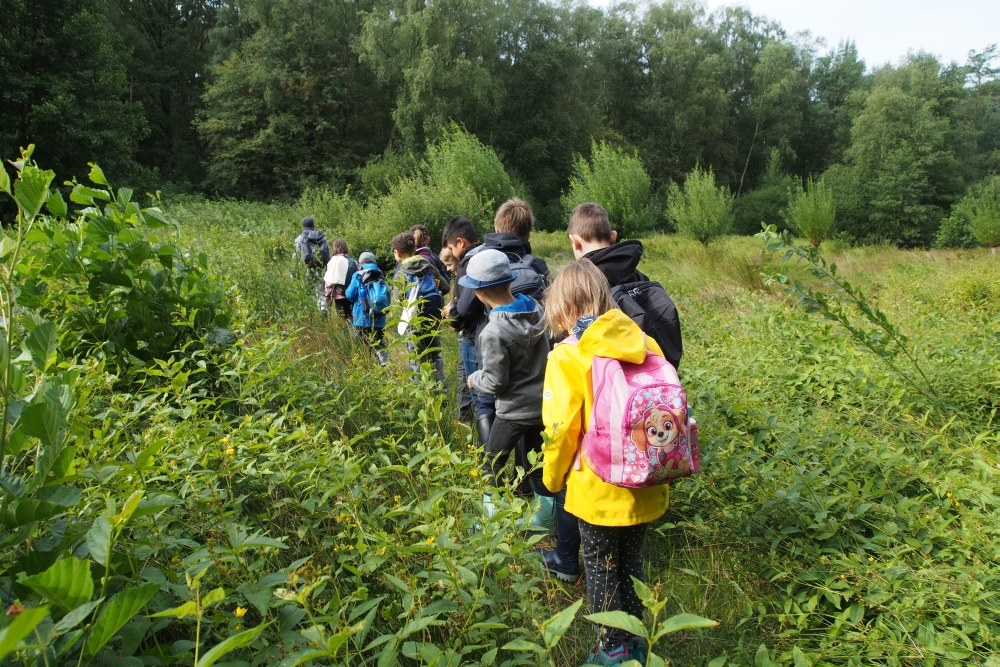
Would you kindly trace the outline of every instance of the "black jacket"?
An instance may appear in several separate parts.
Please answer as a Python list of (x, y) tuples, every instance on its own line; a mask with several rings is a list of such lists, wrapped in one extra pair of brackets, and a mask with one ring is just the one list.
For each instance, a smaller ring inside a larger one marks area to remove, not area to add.
[(644, 250), (640, 241), (630, 240), (588, 253), (585, 257), (595, 264), (608, 280), (614, 295), (616, 286), (621, 288), (615, 296), (617, 305), (628, 315), (651, 337), (658, 343), (666, 359), (678, 369), (683, 352), (681, 327), (676, 306), (666, 291), (650, 282), (646, 275), (636, 269)]
[(643, 252), (643, 246), (639, 240), (630, 240), (618, 243), (605, 248), (588, 253), (584, 258), (590, 260), (604, 274), (612, 288), (620, 284), (639, 281), (648, 279), (637, 267)]
[(469, 260), (484, 246), (480, 244), (466, 250), (459, 262), (454, 283), (451, 321), (453, 328), (462, 334), (464, 340), (474, 345), (478, 330), (485, 326), (487, 315), (483, 304), (476, 298), (474, 290), (464, 288), (459, 284), (460, 278), (466, 275)]

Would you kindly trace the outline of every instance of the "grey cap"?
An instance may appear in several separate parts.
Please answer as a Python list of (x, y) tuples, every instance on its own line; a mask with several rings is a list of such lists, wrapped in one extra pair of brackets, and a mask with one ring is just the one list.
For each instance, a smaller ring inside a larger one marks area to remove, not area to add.
[(471, 258), (467, 266), (466, 275), (459, 280), (459, 284), (464, 287), (474, 289), (482, 289), (512, 283), (515, 278), (510, 268), (510, 261), (503, 252), (493, 249), (488, 249), (479, 252)]
[(358, 260), (360, 264), (376, 264), (376, 258), (374, 254), (370, 252), (364, 252), (360, 254), (360, 255)]
[(314, 219), (308, 216), (302, 219), (301, 224), (302, 228), (307, 229), (314, 229)]

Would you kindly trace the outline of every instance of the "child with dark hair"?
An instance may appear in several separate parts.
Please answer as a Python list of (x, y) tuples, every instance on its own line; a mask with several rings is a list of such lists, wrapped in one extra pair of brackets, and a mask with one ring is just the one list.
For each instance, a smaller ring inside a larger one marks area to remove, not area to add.
[(332, 247), (333, 255), (327, 264), (324, 276), (325, 294), (328, 304), (332, 301), (347, 323), (352, 321), (352, 305), (346, 296), (346, 288), (350, 283), (354, 274), (358, 269), (358, 264), (353, 258), (349, 257), (347, 244), (344, 239), (340, 238), (334, 241)]
[[(404, 295), (396, 295), (404, 301), (403, 321), (406, 325), (405, 332), (408, 337), (407, 346), (411, 356), (410, 365), (414, 373), (418, 373), (421, 361), (429, 360), (435, 369), (434, 378), (444, 384), (445, 378), (439, 338), (437, 332), (443, 306), (442, 277), (434, 265), (425, 257), (416, 254), (416, 245), (413, 233), (405, 232), (392, 237), (391, 245), (395, 257), (399, 265), (400, 273), (406, 284)], [(420, 317), (415, 324), (411, 324), (416, 313), (418, 301)]]
[[(460, 336), (458, 376), (459, 391), (458, 402), (462, 402), (462, 388), (467, 387), (467, 376), (478, 370), (475, 345), (478, 331), (485, 325), (486, 313), (482, 303), (475, 298), (473, 291), (462, 287), (461, 278), (466, 275), (468, 263), (481, 246), (478, 233), (473, 223), (462, 215), (449, 220), (445, 225), (442, 236), (442, 247), (447, 249), (457, 261), (455, 285), (452, 302), (448, 314), (449, 321)], [(472, 404), (478, 424), (479, 442), (484, 445), (488, 439), (493, 410), (484, 410), (481, 398), (476, 390), (470, 390)]]

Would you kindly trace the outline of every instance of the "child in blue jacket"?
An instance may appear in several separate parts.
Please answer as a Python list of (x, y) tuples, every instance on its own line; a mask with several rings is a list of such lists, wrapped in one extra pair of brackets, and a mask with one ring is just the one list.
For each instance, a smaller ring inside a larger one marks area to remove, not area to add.
[(387, 365), (387, 356), (384, 340), (385, 314), (372, 306), (382, 300), (388, 305), (388, 292), (383, 273), (377, 265), (375, 256), (369, 252), (363, 252), (359, 257), (360, 268), (354, 273), (345, 293), (346, 298), (353, 304), (353, 325), (355, 330), (371, 348), (380, 365)]

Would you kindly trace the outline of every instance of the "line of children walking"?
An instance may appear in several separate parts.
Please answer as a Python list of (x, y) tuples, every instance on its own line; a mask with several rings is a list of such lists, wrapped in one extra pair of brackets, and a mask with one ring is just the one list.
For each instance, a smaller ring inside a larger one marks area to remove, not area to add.
[[(617, 242), (606, 212), (599, 204), (582, 204), (573, 211), (567, 232), (576, 260), (561, 270), (551, 285), (548, 267), (531, 253), (530, 236), (534, 221), (529, 204), (514, 198), (497, 209), (493, 232), (480, 241), (474, 225), (464, 217), (452, 218), (444, 227), (440, 260), (427, 247), (427, 230), (416, 228), (391, 239), (398, 266), (396, 275), (408, 285), (397, 297), (408, 309), (421, 301), (428, 328), (408, 327), (410, 351), (431, 361), (437, 380), (444, 382), (436, 322), (443, 316), (459, 335), (458, 402), (463, 420), (475, 422), (484, 457), (484, 477), (497, 487), (508, 483), (503, 472), (509, 459), (528, 473), (517, 492), (553, 501), (557, 538), (555, 550), (538, 550), (546, 568), (560, 580), (575, 581), (586, 571), (589, 602), (593, 611), (621, 610), (641, 618), (644, 611), (631, 579), (644, 579), (642, 550), (649, 523), (666, 512), (670, 489), (665, 483), (632, 488), (614, 483), (581, 450), (597, 420), (608, 418), (593, 407), (602, 398), (593, 381), (593, 369), (610, 361), (635, 366), (664, 356), (673, 374), (682, 356), (680, 325), (675, 306), (659, 284), (650, 281), (637, 268), (643, 250), (640, 241)], [(352, 321), (385, 364), (383, 300), (370, 287), (385, 282), (372, 254), (363, 252), (343, 294), (352, 306)], [(686, 442), (687, 414), (685, 408), (649, 416), (636, 427), (650, 475), (678, 443)], [(600, 627), (598, 642), (585, 661), (594, 665), (618, 665), (633, 659), (645, 663), (648, 648), (643, 639), (618, 629)], [(456, 275), (451, 301), (445, 306), (449, 270)], [(529, 464), (531, 451), (543, 456), (542, 467)], [(347, 256), (338, 239), (333, 250)], [(543, 431), (550, 443), (543, 452)]]

